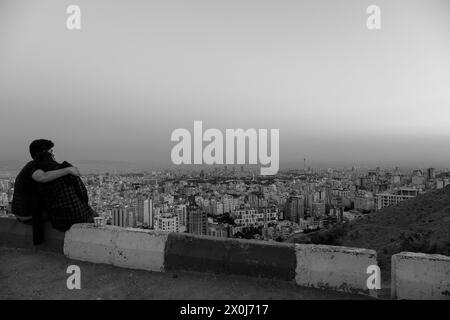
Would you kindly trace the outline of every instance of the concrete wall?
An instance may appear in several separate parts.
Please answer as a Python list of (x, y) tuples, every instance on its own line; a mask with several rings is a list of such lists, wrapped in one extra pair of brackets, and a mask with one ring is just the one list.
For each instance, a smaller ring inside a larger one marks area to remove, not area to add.
[(128, 268), (156, 271), (177, 270), (220, 273), (268, 278), (294, 282), (302, 286), (364, 294), (376, 295), (366, 288), (367, 276), (366, 272), (368, 265), (377, 265), (376, 254), (373, 250), (326, 246), (304, 245), (233, 239), (227, 239), (181, 233), (168, 233), (137, 229), (108, 226), (96, 228), (89, 224), (74, 225), (66, 234), (64, 252), (69, 258), (98, 263), (105, 263)]
[(15, 218), (3, 217), (0, 220), (0, 245), (19, 248), (36, 248), (41, 250), (54, 252), (63, 253), (64, 240), (65, 234), (57, 230), (53, 229), (50, 223), (44, 223), (44, 242), (37, 246), (33, 246), (33, 237), (32, 226), (18, 221)]
[(297, 284), (302, 286), (332, 289), (352, 293), (367, 294), (376, 297), (377, 295), (376, 290), (368, 290), (367, 285), (367, 280), (369, 276), (367, 273), (367, 268), (372, 265), (377, 265), (377, 259), (376, 252), (373, 250), (343, 247), (333, 246), (296, 244), (296, 250), (297, 262), (295, 279)]
[(95, 227), (91, 224), (78, 224), (73, 226), (66, 233), (64, 244), (64, 254), (69, 258), (88, 262), (111, 264), (120, 267), (153, 271), (164, 271), (164, 266), (165, 243), (167, 242), (168, 233), (147, 230), (128, 228), (122, 228), (113, 226)]
[(250, 276), (287, 280), (294, 280), (296, 263), (295, 249), (293, 244), (272, 243), (267, 242), (235, 239), (228, 239), (179, 233), (174, 233), (169, 235), (166, 248), (165, 265), (167, 270), (187, 270), (203, 272), (223, 273)]
[(403, 252), (392, 256), (391, 289), (392, 298), (397, 299), (417, 299), (450, 300), (450, 257), (441, 255), (433, 255), (418, 253)]

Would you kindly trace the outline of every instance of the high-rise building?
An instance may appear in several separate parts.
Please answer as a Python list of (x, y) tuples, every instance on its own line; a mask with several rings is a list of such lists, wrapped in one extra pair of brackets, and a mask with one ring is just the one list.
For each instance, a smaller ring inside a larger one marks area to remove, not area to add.
[(127, 211), (126, 218), (127, 216), (126, 227), (130, 227), (133, 228), (137, 227), (136, 214), (135, 208), (128, 208)]
[(116, 207), (112, 209), (112, 225), (122, 227), (127, 227), (127, 211), (125, 207)]
[(175, 206), (174, 210), (179, 219), (179, 224), (183, 226), (186, 226), (187, 224), (187, 209), (186, 205), (183, 204)]
[(142, 195), (139, 195), (135, 200), (136, 217), (137, 221), (135, 222), (142, 224), (144, 223), (144, 199)]
[(207, 235), (208, 229), (208, 224), (207, 213), (198, 206), (195, 202), (195, 196), (189, 196), (189, 204), (187, 208), (187, 214), (188, 218), (187, 225), (187, 232), (200, 235)]
[(260, 206), (260, 202), (263, 198), (263, 196), (261, 192), (251, 192), (248, 196), (248, 201), (251, 207), (254, 208), (259, 208)]
[(305, 204), (304, 206), (305, 201), (303, 196), (301, 196), (291, 195), (287, 200), (285, 207), (285, 214), (284, 218), (285, 220), (289, 220), (293, 222), (298, 223), (300, 222), (300, 219), (304, 219), (306, 218), (305, 211)]
[(429, 168), (428, 167), (427, 172), (428, 179), (435, 179), (436, 177), (435, 172), (435, 168)]
[(145, 226), (146, 224), (149, 228), (153, 228), (154, 227), (153, 210), (153, 200), (150, 198), (146, 199), (145, 199), (143, 203), (143, 222)]

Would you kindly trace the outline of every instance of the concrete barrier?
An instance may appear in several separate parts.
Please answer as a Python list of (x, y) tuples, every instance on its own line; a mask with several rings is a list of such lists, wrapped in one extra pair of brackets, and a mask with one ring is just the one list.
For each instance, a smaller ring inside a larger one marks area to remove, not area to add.
[(349, 293), (364, 294), (376, 297), (377, 295), (375, 290), (369, 290), (367, 287), (367, 280), (369, 276), (366, 272), (369, 265), (377, 265), (377, 256), (374, 250), (333, 246), (301, 244), (296, 244), (295, 246), (297, 261), (295, 281), (298, 285), (317, 288), (328, 289), (332, 289)]
[(72, 259), (97, 263), (113, 264), (115, 252), (115, 243), (119, 233), (123, 228), (108, 226), (96, 228), (91, 224), (75, 224), (66, 232), (64, 244), (64, 254), (68, 257)]
[(115, 245), (114, 265), (121, 267), (123, 267), (153, 271), (164, 271), (165, 251), (168, 234), (167, 232), (162, 232), (128, 228), (119, 233)]
[(71, 259), (100, 263), (110, 264), (121, 267), (154, 271), (164, 271), (164, 251), (168, 233), (148, 230), (128, 228), (123, 228), (112, 226), (95, 227), (91, 224), (78, 224), (71, 227), (66, 233), (64, 245), (64, 254)]
[(110, 226), (96, 228), (89, 224), (74, 225), (67, 233), (64, 251), (69, 258), (87, 261), (111, 264), (122, 267), (155, 271), (171, 270), (205, 272), (240, 275), (276, 279), (294, 282), (302, 286), (334, 290), (376, 296), (376, 292), (367, 290), (366, 284), (368, 276), (367, 267), (371, 265), (377, 265), (376, 254), (373, 250), (328, 246), (294, 244), (201, 236), (183, 233), (169, 233), (146, 230), (114, 227)]
[(293, 244), (273, 243), (257, 241), (199, 236), (188, 234), (180, 234), (174, 233), (169, 235), (166, 250), (166, 255), (165, 266), (167, 270), (184, 270), (230, 274), (271, 278), (285, 280), (294, 280), (296, 260), (294, 246)]
[[(109, 264), (121, 267), (154, 271), (176, 270), (218, 273), (267, 278), (293, 282), (302, 286), (337, 290), (351, 293), (374, 294), (366, 289), (367, 271), (368, 265), (377, 265), (375, 252), (371, 250), (327, 246), (307, 245), (201, 236), (184, 233), (171, 233), (148, 230), (109, 226), (95, 227), (91, 224), (75, 224), (65, 234), (48, 227), (50, 234), (56, 234), (59, 240), (49, 236), (47, 246), (50, 242), (69, 258), (88, 262)], [(0, 243), (15, 247), (32, 247), (32, 227), (24, 225), (12, 219), (0, 221)]]
[(394, 299), (437, 300), (450, 300), (450, 257), (441, 255), (433, 255), (420, 253), (402, 252), (392, 256), (391, 262), (391, 297)]
[(35, 248), (41, 250), (59, 253), (63, 253), (64, 239), (64, 232), (53, 229), (49, 222), (44, 223), (44, 243), (37, 245), (33, 245), (33, 229), (31, 225), (28, 225), (18, 221), (14, 218), (6, 217), (0, 217), (0, 245), (9, 247), (33, 249)]

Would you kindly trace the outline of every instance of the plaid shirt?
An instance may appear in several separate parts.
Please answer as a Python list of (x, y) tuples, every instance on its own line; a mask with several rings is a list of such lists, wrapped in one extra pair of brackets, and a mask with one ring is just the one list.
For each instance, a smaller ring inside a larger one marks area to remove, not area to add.
[[(63, 231), (67, 231), (73, 224), (80, 223), (93, 222), (93, 217), (97, 215), (89, 205), (88, 202), (88, 196), (86, 188), (84, 184), (80, 178), (72, 175), (67, 175), (53, 181), (39, 185), (40, 193), (44, 200), (46, 212), (53, 227), (58, 230)], [(60, 169), (71, 165), (66, 162), (54, 169)]]

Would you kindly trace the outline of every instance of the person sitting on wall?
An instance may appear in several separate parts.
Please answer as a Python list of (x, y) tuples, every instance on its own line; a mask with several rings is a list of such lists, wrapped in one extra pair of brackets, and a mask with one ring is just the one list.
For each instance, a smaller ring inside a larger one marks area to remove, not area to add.
[(80, 175), (78, 169), (74, 167), (70, 167), (58, 168), (54, 170), (43, 170), (39, 167), (37, 159), (39, 155), (52, 149), (55, 145), (52, 141), (43, 139), (33, 140), (29, 147), (29, 150), (32, 160), (27, 163), (21, 170), (15, 179), (12, 206), (12, 212), (16, 217), (17, 220), (27, 224), (33, 224), (33, 242), (35, 245), (43, 242), (43, 230), (42, 223), (45, 217), (43, 212), (44, 206), (43, 202), (39, 194), (39, 185), (51, 182), (59, 178), (70, 175), (76, 177)]

